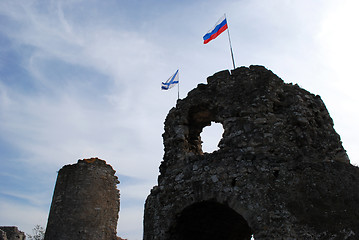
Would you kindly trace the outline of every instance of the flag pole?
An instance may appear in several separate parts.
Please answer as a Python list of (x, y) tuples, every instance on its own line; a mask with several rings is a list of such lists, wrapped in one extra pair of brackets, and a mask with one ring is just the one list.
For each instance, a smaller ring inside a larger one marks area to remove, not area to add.
[(179, 78), (179, 67), (177, 71), (178, 71), (177, 75), (178, 73), (178, 85), (177, 83), (178, 87), (178, 101), (179, 99), (179, 87), (180, 83)]
[[(231, 41), (230, 36), (229, 29), (229, 25), (227, 20), (227, 25), (228, 26), (227, 29), (228, 36), (230, 48), (231, 55), (232, 59), (233, 67), (235, 70), (235, 63), (233, 53)], [(226, 14), (225, 15), (226, 21), (227, 19)]]

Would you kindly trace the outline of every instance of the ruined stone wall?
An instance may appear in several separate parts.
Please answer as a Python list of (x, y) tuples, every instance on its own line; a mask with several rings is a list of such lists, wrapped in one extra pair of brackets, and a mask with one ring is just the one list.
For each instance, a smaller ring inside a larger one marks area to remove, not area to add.
[(5, 232), (1, 230), (1, 227), (0, 229), (0, 240), (8, 240)]
[(119, 192), (116, 186), (119, 182), (112, 167), (104, 161), (97, 158), (79, 160), (77, 164), (69, 165), (65, 166), (59, 171), (53, 197), (45, 235), (45, 240), (117, 240), (116, 231), (119, 209)]
[[(232, 71), (222, 71), (208, 78), (208, 84), (200, 84), (193, 90), (170, 111), (165, 122), (165, 131), (163, 135), (165, 150), (164, 158), (161, 164), (158, 185), (153, 188), (146, 201), (144, 220), (144, 240), (216, 239), (227, 240), (251, 239), (252, 234), (256, 240), (281, 239), (359, 239), (359, 169), (351, 165), (338, 135), (333, 128), (333, 121), (320, 97), (312, 94), (296, 85), (286, 84), (272, 72), (260, 66), (238, 68)], [(212, 122), (222, 123), (224, 130), (219, 146), (219, 150), (209, 154), (202, 152), (200, 132)]]
[(25, 240), (26, 237), (24, 232), (20, 231), (17, 226), (0, 226), (0, 240)]

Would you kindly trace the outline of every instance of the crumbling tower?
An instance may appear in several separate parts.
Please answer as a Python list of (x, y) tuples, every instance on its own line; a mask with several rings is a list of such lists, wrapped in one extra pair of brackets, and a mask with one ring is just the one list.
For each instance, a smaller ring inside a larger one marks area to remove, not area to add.
[(112, 167), (104, 161), (97, 158), (79, 160), (77, 164), (69, 165), (65, 166), (59, 171), (53, 197), (44, 240), (117, 240), (116, 232), (119, 208), (119, 192), (116, 186), (119, 182)]
[(26, 238), (26, 237), (25, 233), (19, 230), (18, 227), (14, 226), (0, 226), (0, 240), (25, 240)]
[[(144, 219), (144, 240), (205, 240), (210, 239), (233, 240), (249, 240), (253, 235), (256, 240), (283, 239), (359, 239), (359, 169), (351, 165), (338, 135), (333, 128), (333, 121), (320, 97), (312, 94), (296, 85), (286, 84), (272, 72), (260, 66), (238, 68), (232, 71), (222, 71), (207, 79), (208, 84), (200, 84), (193, 90), (170, 111), (165, 122), (165, 131), (163, 135), (165, 151), (157, 186), (153, 188), (146, 201)], [(224, 131), (218, 150), (212, 153), (202, 153), (200, 133), (205, 126), (209, 126), (212, 121), (223, 125)]]

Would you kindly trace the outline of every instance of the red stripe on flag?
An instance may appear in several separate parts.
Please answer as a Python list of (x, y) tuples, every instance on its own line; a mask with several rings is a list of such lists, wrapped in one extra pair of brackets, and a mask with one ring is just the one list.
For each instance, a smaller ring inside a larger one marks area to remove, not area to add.
[(228, 28), (228, 25), (226, 24), (220, 28), (217, 32), (210, 36), (211, 37), (206, 40), (204, 40), (204, 44), (206, 44), (210, 41), (214, 39)]

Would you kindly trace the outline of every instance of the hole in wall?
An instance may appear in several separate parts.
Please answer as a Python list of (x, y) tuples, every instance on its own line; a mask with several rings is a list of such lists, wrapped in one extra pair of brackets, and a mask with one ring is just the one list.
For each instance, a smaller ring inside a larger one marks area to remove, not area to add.
[(211, 126), (204, 127), (200, 135), (202, 143), (202, 151), (207, 153), (211, 153), (219, 149), (218, 145), (219, 143), (222, 138), (224, 131), (223, 125), (221, 123), (211, 122)]

